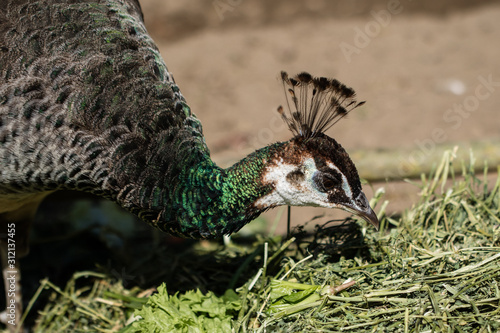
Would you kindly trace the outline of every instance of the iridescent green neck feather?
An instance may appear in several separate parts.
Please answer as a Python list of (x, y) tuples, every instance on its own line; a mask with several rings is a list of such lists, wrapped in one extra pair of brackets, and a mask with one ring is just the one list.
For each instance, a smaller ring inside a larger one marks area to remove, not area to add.
[(168, 202), (158, 219), (153, 221), (155, 226), (170, 233), (186, 237), (199, 238), (207, 238), (218, 237), (235, 232), (262, 213), (266, 209), (255, 207), (255, 201), (271, 192), (273, 186), (262, 184), (262, 174), (267, 163), (285, 143), (277, 143), (254, 152), (228, 169), (222, 169), (215, 165), (207, 155), (192, 168), (185, 168), (179, 176), (177, 183), (167, 186), (175, 191), (167, 192)]

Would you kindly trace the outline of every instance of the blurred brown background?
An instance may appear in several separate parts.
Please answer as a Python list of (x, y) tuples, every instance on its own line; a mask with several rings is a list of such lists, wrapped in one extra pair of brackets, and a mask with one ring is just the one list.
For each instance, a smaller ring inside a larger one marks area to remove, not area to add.
[[(410, 1), (406, 0), (340, 1), (317, 0), (311, 1), (218, 0), (212, 1), (189, 0), (185, 1), (143, 0), (142, 4), (147, 28), (157, 43), (168, 67), (196, 115), (201, 119), (212, 156), (219, 165), (226, 166), (250, 152), (271, 142), (288, 139), (290, 134), (275, 112), (277, 106), (285, 101), (278, 76), (281, 69), (292, 73), (308, 71), (315, 75), (334, 77), (355, 89), (360, 100), (367, 100), (366, 105), (355, 111), (328, 132), (349, 151), (403, 148), (412, 153), (403, 159), (423, 157), (438, 144), (499, 138), (500, 74), (500, 3), (496, 1)], [(387, 193), (385, 198), (390, 200), (389, 211), (400, 211), (414, 202), (418, 188), (411, 184), (392, 183), (374, 183), (374, 189), (384, 186)], [(293, 218), (298, 224), (323, 211), (312, 209), (294, 209)], [(341, 217), (341, 213), (333, 211), (328, 216)], [(372, 189), (366, 188), (367, 195), (371, 197)]]

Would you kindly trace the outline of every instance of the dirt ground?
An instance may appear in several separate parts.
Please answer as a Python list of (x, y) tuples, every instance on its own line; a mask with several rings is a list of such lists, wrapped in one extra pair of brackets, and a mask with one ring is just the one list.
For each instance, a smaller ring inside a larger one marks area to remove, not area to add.
[[(329, 131), (348, 151), (405, 148), (411, 151), (425, 151), (439, 144), (499, 138), (500, 74), (500, 4), (496, 1), (413, 1), (409, 0), (367, 1), (257, 1), (241, 0), (187, 1), (143, 0), (142, 5), (148, 30), (158, 44), (164, 58), (192, 109), (204, 124), (204, 132), (214, 160), (222, 166), (227, 166), (254, 150), (274, 141), (287, 140), (290, 134), (275, 112), (277, 106), (285, 102), (278, 75), (282, 69), (290, 73), (306, 71), (318, 76), (334, 77), (355, 89), (359, 99), (368, 101), (363, 107), (355, 111)], [(374, 189), (385, 187), (390, 211), (401, 211), (416, 199), (417, 188), (405, 182), (373, 184)], [(294, 209), (293, 219), (298, 223), (324, 211), (317, 209)], [(345, 215), (328, 211), (329, 216), (340, 217)], [(366, 187), (367, 196), (371, 197), (372, 189)]]

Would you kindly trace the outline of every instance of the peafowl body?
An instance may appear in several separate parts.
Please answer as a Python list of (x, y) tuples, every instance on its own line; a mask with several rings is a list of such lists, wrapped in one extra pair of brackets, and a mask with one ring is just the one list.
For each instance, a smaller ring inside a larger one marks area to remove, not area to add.
[[(289, 117), (280, 109), (295, 136), (292, 140), (273, 144), (258, 150), (226, 170), (213, 163), (204, 139), (200, 122), (191, 111), (144, 26), (139, 3), (135, 1), (49, 1), (3, 1), (0, 16), (0, 162), (0, 220), (19, 222), (30, 219), (42, 199), (51, 192), (64, 189), (90, 192), (111, 199), (157, 228), (176, 235), (197, 238), (218, 237), (238, 230), (265, 210), (278, 205), (305, 205), (343, 208), (361, 215), (375, 223), (376, 219), (363, 194), (355, 166), (338, 143), (322, 133), (325, 127), (357, 105), (353, 99), (354, 92), (336, 81), (310, 77), (306, 73), (293, 79), (282, 73), (285, 89), (290, 91), (289, 102), (298, 109)], [(318, 119), (311, 122), (309, 110), (323, 112), (323, 129)]]
[[(20, 1), (0, 0), (0, 225), (2, 234), (15, 223), (16, 257), (20, 257), (27, 252), (29, 226), (40, 202), (50, 193), (60, 190), (85, 191), (113, 200), (148, 223), (171, 234), (195, 238), (210, 238), (233, 233), (267, 209), (280, 205), (316, 206), (345, 209), (358, 215), (377, 226), (378, 220), (364, 196), (355, 166), (343, 148), (333, 139), (324, 134), (325, 130), (358, 105), (354, 99), (354, 91), (335, 80), (313, 77), (306, 73), (291, 77), (282, 72), (283, 85), (287, 96), (288, 112), (278, 109), (294, 135), (290, 141), (275, 143), (256, 151), (231, 167), (224, 170), (213, 163), (202, 133), (202, 126), (190, 109), (145, 28), (139, 3), (133, 0), (72, 0)], [(4, 279), (7, 267), (7, 244), (0, 239)]]

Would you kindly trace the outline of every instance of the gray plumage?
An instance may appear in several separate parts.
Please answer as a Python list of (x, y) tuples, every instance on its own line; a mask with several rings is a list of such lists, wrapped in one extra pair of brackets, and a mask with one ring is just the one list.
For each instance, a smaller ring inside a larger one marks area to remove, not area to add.
[(0, 63), (2, 82), (0, 89), (0, 158), (2, 165), (0, 180), (0, 197), (26, 199), (34, 194), (61, 189), (71, 189), (89, 191), (118, 201), (130, 211), (139, 212), (138, 207), (144, 207), (144, 200), (154, 201), (150, 193), (139, 193), (143, 188), (137, 183), (147, 183), (151, 187), (174, 178), (187, 166), (165, 162), (194, 152), (209, 157), (198, 119), (192, 114), (154, 44), (143, 25), (139, 4), (133, 1), (104, 1), (100, 3), (41, 1), (30, 3), (11, 2), (7, 6), (7, 11), (1, 18)]

